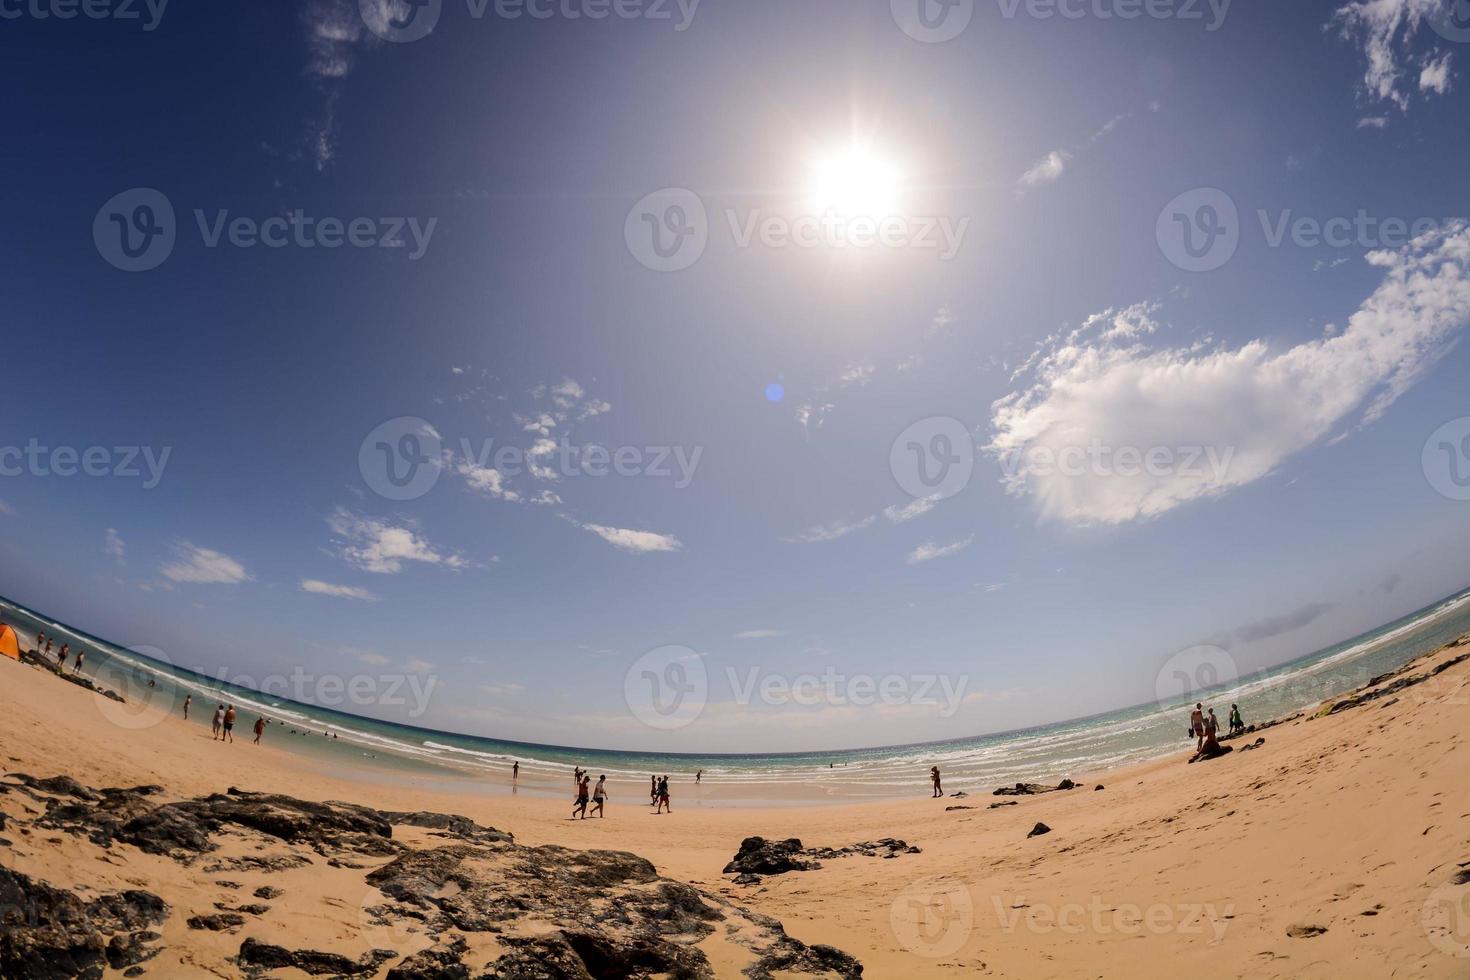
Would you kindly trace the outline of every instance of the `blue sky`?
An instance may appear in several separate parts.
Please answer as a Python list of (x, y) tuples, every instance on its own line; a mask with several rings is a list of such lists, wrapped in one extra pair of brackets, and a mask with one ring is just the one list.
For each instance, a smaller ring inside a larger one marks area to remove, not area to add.
[[(423, 39), (381, 40), (407, 8), (323, 2), (166, 6), (155, 20), (37, 17), (44, 3), (0, 24), (6, 139), (1, 142), (7, 403), (0, 446), (105, 447), (111, 473), (131, 446), (169, 455), (159, 477), (61, 475), (28, 462), (0, 476), (0, 591), (95, 633), (225, 676), (411, 672), (440, 681), (422, 724), (499, 737), (610, 747), (767, 750), (915, 741), (1006, 729), (1148, 700), (1171, 653), (1207, 641), (1247, 673), (1372, 627), (1467, 585), (1466, 504), (1453, 489), (1455, 438), (1430, 436), (1464, 415), (1470, 275), (1462, 163), (1470, 149), (1462, 35), (1431, 0), (1187, 6), (1193, 16), (1117, 18), (1127, 0), (1067, 9), (977, 0), (962, 31), (939, 44), (904, 33), (901, 1), (668, 5), (636, 17), (503, 16), (447, 0)], [(964, 686), (957, 706), (739, 703), (728, 680), (758, 675), (941, 676)], [(706, 711), (679, 731), (650, 729), (623, 702), (625, 675), (644, 653), (673, 644), (699, 653), (711, 679)], [(962, 425), (974, 471), (944, 499), (908, 490), (890, 451), (910, 425), (932, 449), (938, 418)], [(135, 188), (155, 189), (172, 209), (172, 247), (149, 270), (119, 269), (117, 222), (166, 220)], [(1044, 456), (1096, 444), (1172, 454), (1159, 474), (1048, 471)], [(363, 442), (386, 422), (390, 448), (432, 454), (426, 493), (391, 500)], [(669, 202), (697, 202), (706, 224), (669, 272), (635, 239), (646, 215), (675, 228)], [(569, 475), (542, 442), (625, 450), (626, 475)], [(780, 233), (819, 211), (846, 220), (838, 239), (797, 245)], [(245, 243), (299, 211), (314, 229), (277, 247)], [(894, 242), (854, 248), (857, 221), (894, 215)], [(323, 222), (364, 220), (360, 246), (323, 247)], [(1224, 244), (1191, 260), (1181, 235), (1219, 226)], [(1298, 219), (1344, 219), (1326, 244)]]

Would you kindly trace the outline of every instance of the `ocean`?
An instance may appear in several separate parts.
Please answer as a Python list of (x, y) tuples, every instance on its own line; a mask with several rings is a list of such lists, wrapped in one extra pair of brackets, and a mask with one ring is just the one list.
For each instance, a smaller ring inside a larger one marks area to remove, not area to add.
[[(255, 715), (270, 717), (269, 739), (341, 775), (374, 780), (407, 779), (467, 791), (506, 791), (511, 761), (521, 763), (521, 791), (564, 795), (570, 769), (580, 765), (619, 783), (646, 786), (649, 773), (690, 775), (703, 769), (705, 785), (721, 787), (713, 806), (753, 802), (836, 802), (927, 794), (926, 769), (940, 765), (947, 791), (985, 792), (1018, 781), (1050, 782), (1166, 756), (1193, 746), (1185, 731), (1190, 707), (1198, 699), (1215, 708), (1223, 727), (1232, 703), (1239, 703), (1248, 724), (1286, 716), (1362, 684), (1470, 630), (1469, 589), (1364, 634), (1275, 667), (1236, 677), (1225, 652), (1206, 647), (1175, 656), (1161, 668), (1159, 697), (1153, 701), (1092, 716), (1027, 729), (937, 742), (840, 751), (769, 754), (665, 754), (534, 744), (452, 733), (376, 720), (266, 694), (163, 662), (142, 651), (119, 647), (5, 599), (0, 599), (0, 619), (16, 628), (26, 649), (37, 631), (88, 652), (84, 673), (128, 698), (124, 706), (98, 697), (95, 705), (123, 729), (144, 728), (180, 711), (185, 695), (194, 697), (190, 720), (207, 730), (214, 703), (232, 702), (241, 713), (236, 738), (247, 743)], [(1418, 697), (1436, 694), (1427, 684)]]

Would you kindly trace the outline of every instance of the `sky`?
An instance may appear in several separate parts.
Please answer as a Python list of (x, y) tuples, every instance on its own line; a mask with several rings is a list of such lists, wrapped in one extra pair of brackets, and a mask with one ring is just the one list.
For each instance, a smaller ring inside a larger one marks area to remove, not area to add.
[[(605, 748), (772, 751), (902, 743), (1012, 729), (1152, 700), (1181, 650), (1243, 675), (1357, 634), (1470, 585), (1470, 408), (1465, 401), (1470, 264), (1464, 185), (1470, 25), (1436, 0), (1270, 3), (997, 0), (773, 3), (457, 0), (96, 6), (76, 16), (63, 0), (0, 1), (3, 333), (8, 394), (0, 428), (0, 593), (84, 630), (227, 679), (417, 676), (437, 684), (425, 706), (370, 697), (347, 711), (470, 734)], [(651, 712), (637, 690), (688, 687), (694, 708)]]

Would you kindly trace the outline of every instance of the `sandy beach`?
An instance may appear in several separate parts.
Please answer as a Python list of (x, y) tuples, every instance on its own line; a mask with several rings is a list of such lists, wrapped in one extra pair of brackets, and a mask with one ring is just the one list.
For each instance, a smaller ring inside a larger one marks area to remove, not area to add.
[[(864, 976), (1129, 977), (1186, 974), (1216, 977), (1457, 977), (1470, 970), (1470, 882), (1470, 807), (1461, 746), (1470, 712), (1470, 645), (1431, 651), (1366, 692), (1401, 687), (1316, 718), (1309, 713), (1230, 744), (1263, 744), (1193, 765), (1182, 755), (1122, 771), (1075, 774), (1076, 789), (1019, 797), (980, 795), (933, 800), (917, 773), (914, 799), (890, 803), (720, 809), (683, 805), (695, 788), (676, 783), (672, 814), (653, 815), (645, 786), (613, 784), (607, 819), (569, 821), (570, 804), (541, 797), (457, 793), (440, 786), (384, 785), (348, 772), (318, 770), (277, 744), (220, 744), (174, 717), (132, 730), (117, 724), (119, 706), (34, 666), (1, 661), (5, 868), (88, 898), (128, 889), (146, 889), (169, 904), (154, 957), (132, 968), (157, 976), (307, 975), (294, 967), (271, 971), (235, 962), (246, 940), (359, 958), (378, 947), (396, 955), (357, 974), (387, 976), (401, 956), (463, 935), (467, 975), (480, 976), (505, 949), (470, 932), (373, 921), (362, 911), (386, 899), (363, 875), (389, 862), (383, 854), (324, 864), (320, 855), (252, 829), (228, 831), (207, 860), (156, 854), (44, 819), (68, 794), (24, 785), (27, 780), (66, 776), (91, 789), (158, 784), (159, 803), (239, 790), (354, 803), (383, 810), (458, 814), (513, 835), (517, 845), (628, 851), (650, 860), (660, 875), (779, 922), (800, 944), (832, 946), (861, 962)], [(820, 860), (821, 867), (735, 884), (722, 870), (750, 835), (832, 848), (895, 837), (920, 850), (888, 858), (851, 855)], [(694, 940), (717, 976), (739, 976), (758, 959), (730, 927)], [(246, 897), (263, 888), (280, 890), (278, 901), (221, 929), (190, 927), (191, 917), (258, 904)], [(297, 867), (219, 871), (222, 856), (304, 854)], [(394, 826), (393, 839), (425, 848), (443, 844), (422, 828)], [(843, 975), (812, 968), (749, 975)], [(1028, 838), (1039, 822), (1051, 832)], [(563, 975), (503, 972), (485, 976)]]

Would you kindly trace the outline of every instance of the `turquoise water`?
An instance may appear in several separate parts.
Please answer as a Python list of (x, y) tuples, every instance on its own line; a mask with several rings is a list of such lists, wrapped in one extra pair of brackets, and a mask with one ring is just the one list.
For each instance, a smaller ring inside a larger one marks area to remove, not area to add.
[(1214, 707), (1223, 725), (1232, 702), (1239, 703), (1248, 723), (1286, 716), (1360, 684), (1470, 630), (1470, 594), (1468, 590), (1362, 635), (1268, 670), (1237, 676), (1227, 653), (1210, 647), (1178, 655), (1160, 666), (1160, 697), (1154, 701), (1093, 716), (1023, 730), (931, 743), (821, 753), (676, 755), (576, 748), (490, 739), (384, 722), (265, 694), (161, 662), (145, 652), (121, 648), (1, 598), (0, 618), (17, 629), (26, 648), (37, 630), (87, 652), (86, 673), (129, 698), (126, 706), (97, 701), (121, 727), (142, 728), (179, 711), (185, 695), (194, 697), (190, 721), (207, 728), (215, 702), (233, 702), (241, 716), (237, 734), (247, 732), (258, 714), (272, 719), (269, 740), (329, 764), (334, 761), (386, 777), (495, 777), (500, 784), (512, 760), (518, 760), (528, 785), (561, 785), (575, 764), (608, 774), (611, 780), (646, 783), (649, 772), (689, 773), (702, 769), (708, 782), (738, 794), (743, 786), (755, 800), (774, 784), (800, 784), (813, 801), (912, 796), (930, 764), (942, 767), (947, 790), (986, 791), (1016, 781), (1054, 781), (1160, 757), (1188, 747), (1188, 713), (1196, 699)]

